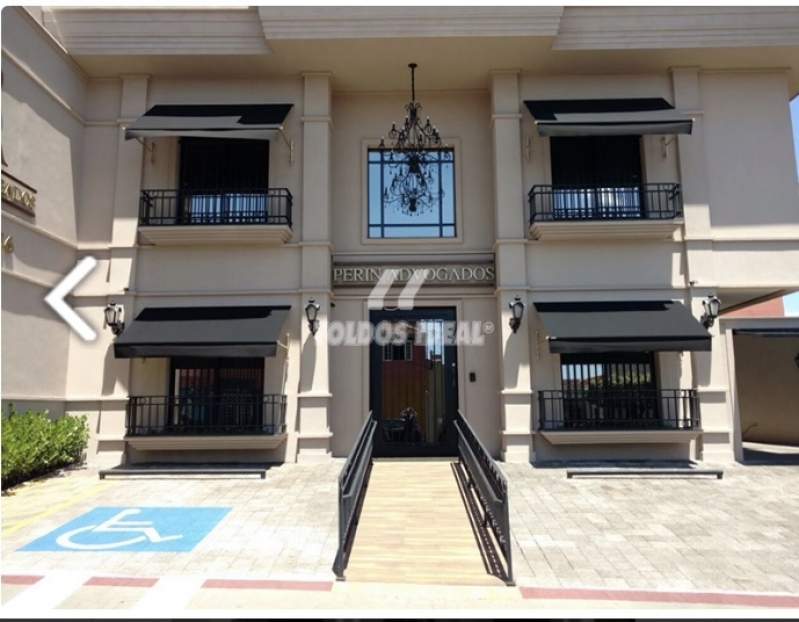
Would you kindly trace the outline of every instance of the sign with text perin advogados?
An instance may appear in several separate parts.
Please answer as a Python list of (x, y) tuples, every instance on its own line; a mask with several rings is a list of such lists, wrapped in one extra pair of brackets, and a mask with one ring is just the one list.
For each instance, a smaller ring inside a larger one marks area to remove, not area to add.
[(378, 264), (334, 263), (332, 279), (332, 284), (339, 287), (374, 286), (381, 278), (388, 279), (394, 284), (402, 284), (414, 280), (423, 280), (424, 284), (439, 285), (482, 286), (493, 285), (495, 281), (495, 267), (493, 262), (474, 262), (470, 263), (424, 264), (386, 265)]

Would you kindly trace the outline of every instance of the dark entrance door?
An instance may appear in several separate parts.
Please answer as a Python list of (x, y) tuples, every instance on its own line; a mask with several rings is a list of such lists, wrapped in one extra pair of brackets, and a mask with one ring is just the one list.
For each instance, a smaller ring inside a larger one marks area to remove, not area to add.
[(553, 207), (557, 218), (599, 219), (604, 218), (639, 218), (644, 206), (642, 194), (642, 169), (639, 136), (610, 136), (553, 137), (550, 142), (552, 169), (552, 179), (555, 201)]
[(456, 317), (454, 308), (429, 308), (403, 311), (372, 311), (370, 319), (374, 327), (391, 327), (391, 334), (405, 336), (383, 345), (375, 338), (370, 347), (370, 408), (378, 424), (374, 453), (378, 457), (419, 457), (454, 456), (457, 452), (457, 441), (452, 422), (457, 409), (457, 368), (456, 347), (452, 339)]
[(269, 140), (224, 139), (185, 137), (181, 139), (180, 189), (181, 195), (179, 221), (183, 223), (200, 224), (256, 224), (265, 222), (266, 217), (269, 159)]

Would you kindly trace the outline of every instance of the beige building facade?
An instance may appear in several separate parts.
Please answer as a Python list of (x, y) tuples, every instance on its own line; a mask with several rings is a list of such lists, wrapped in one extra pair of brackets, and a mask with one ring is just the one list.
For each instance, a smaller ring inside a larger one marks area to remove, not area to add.
[[(797, 401), (759, 398), (762, 387), (795, 386), (796, 364), (776, 352), (795, 348), (799, 322), (786, 317), (772, 351), (751, 355), (734, 319), (702, 324), (703, 302), (716, 295), (724, 312), (799, 290), (799, 201), (789, 102), (799, 91), (799, 10), (794, 7), (5, 7), (2, 13), (3, 128), (2, 405), (90, 415), (89, 460), (102, 465), (147, 461), (302, 462), (347, 456), (369, 413), (380, 421), (383, 455), (431, 455), (449, 450), (451, 413), (460, 410), (493, 455), (506, 461), (645, 458), (739, 460), (746, 414), (769, 410), (770, 439), (796, 442)], [(432, 205), (391, 201), (392, 166), (378, 146), (405, 114), (415, 94), (445, 146), (429, 150)], [(87, 256), (98, 264), (65, 299), (97, 334), (86, 341), (55, 313), (43, 298)], [(410, 329), (400, 340), (381, 344), (367, 333), (379, 324)], [(124, 309), (124, 329), (117, 335), (102, 323), (111, 302)], [(758, 366), (766, 380), (735, 380), (741, 364)], [(511, 327), (517, 297), (523, 305), (518, 327)]]

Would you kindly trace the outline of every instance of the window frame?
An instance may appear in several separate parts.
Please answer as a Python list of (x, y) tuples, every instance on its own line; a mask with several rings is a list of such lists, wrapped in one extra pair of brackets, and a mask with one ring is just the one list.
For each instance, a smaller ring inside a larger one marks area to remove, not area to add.
[(363, 245), (413, 245), (434, 243), (439, 244), (462, 244), (464, 240), (464, 231), (465, 227), (462, 203), (461, 145), (459, 139), (453, 138), (442, 138), (445, 148), (453, 150), (453, 190), (455, 195), (454, 208), (454, 219), (455, 235), (451, 237), (369, 237), (369, 152), (378, 148), (380, 142), (380, 138), (362, 139), (361, 148), (362, 201), (361, 216), (362, 224), (361, 241)]

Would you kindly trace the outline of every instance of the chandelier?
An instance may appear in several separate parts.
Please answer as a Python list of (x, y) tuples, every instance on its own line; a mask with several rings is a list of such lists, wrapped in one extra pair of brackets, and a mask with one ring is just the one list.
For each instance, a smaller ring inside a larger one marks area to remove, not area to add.
[(399, 130), (394, 122), (387, 136), (394, 142), (389, 148), (382, 137), (378, 148), (383, 154), (383, 160), (388, 166), (390, 181), (383, 189), (383, 204), (396, 206), (403, 214), (416, 217), (437, 207), (444, 194), (438, 177), (439, 165), (442, 161), (451, 161), (452, 155), (443, 143), (436, 127), (430, 124), (429, 116), (423, 126), (420, 115), (421, 105), (415, 100), (415, 84), (414, 75), (417, 64), (410, 62), (412, 94), (411, 101), (404, 107), (407, 112), (403, 126)]

